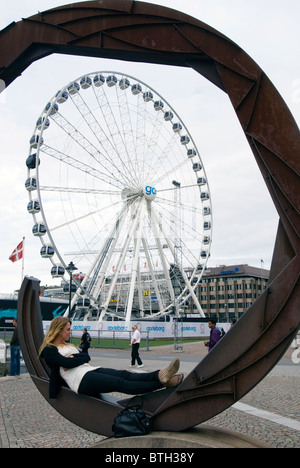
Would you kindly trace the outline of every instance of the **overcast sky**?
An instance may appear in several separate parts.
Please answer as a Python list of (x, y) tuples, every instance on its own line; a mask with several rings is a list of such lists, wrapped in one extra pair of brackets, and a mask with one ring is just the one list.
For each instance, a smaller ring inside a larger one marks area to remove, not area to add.
[[(213, 208), (213, 241), (209, 266), (243, 263), (259, 267), (263, 258), (265, 269), (270, 267), (278, 221), (278, 217), (262, 178), (227, 96), (192, 70), (100, 59), (53, 55), (33, 64), (0, 95), (1, 189), (2, 194), (0, 259), (1, 275), (0, 293), (9, 293), (20, 287), (22, 262), (11, 263), (8, 258), (19, 242), (25, 237), (25, 274), (39, 278), (42, 284), (53, 284), (50, 274), (51, 263), (40, 258), (41, 242), (32, 235), (33, 219), (27, 212), (28, 195), (24, 187), (27, 172), (25, 163), (29, 149), (29, 140), (44, 106), (57, 90), (78, 77), (96, 71), (115, 71), (134, 76), (147, 83), (170, 103), (182, 119), (194, 139), (202, 157), (210, 186)], [(300, 89), (299, 32), (300, 2), (296, 0), (192, 0), (185, 3), (180, 0), (159, 0), (150, 2), (180, 10), (210, 25), (233, 40), (251, 56), (267, 74), (286, 102), (298, 123), (300, 119)], [(28, 17), (36, 13), (68, 3), (61, 0), (12, 0), (8, 2), (1, 0), (0, 30), (12, 22)]]

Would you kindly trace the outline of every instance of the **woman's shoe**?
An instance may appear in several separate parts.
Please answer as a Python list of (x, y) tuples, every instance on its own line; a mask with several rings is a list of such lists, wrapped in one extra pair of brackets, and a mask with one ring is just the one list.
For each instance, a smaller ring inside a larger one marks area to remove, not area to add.
[(180, 361), (178, 358), (173, 361), (164, 369), (160, 372), (159, 379), (161, 383), (165, 386), (168, 382), (177, 372), (180, 366)]
[(184, 379), (184, 375), (182, 372), (181, 374), (177, 374), (172, 377), (165, 385), (166, 388), (176, 387), (180, 385), (183, 381)]

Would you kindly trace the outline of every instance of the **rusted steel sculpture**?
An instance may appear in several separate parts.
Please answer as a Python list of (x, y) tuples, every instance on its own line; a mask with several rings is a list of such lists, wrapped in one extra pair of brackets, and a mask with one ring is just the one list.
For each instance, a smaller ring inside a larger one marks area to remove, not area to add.
[[(196, 367), (175, 391), (163, 390), (146, 395), (144, 408), (151, 414), (154, 430), (180, 431), (205, 421), (231, 406), (253, 388), (275, 365), (289, 346), (300, 325), (300, 286), (299, 281), (300, 259), (300, 186), (299, 182), (300, 154), (299, 130), (285, 103), (263, 71), (241, 48), (224, 36), (202, 22), (176, 11), (155, 5), (128, 0), (104, 0), (71, 4), (44, 12), (9, 26), (0, 33), (0, 78), (8, 85), (32, 62), (53, 53), (93, 56), (191, 67), (228, 94), (278, 212), (280, 219), (268, 287), (238, 323)], [(18, 307), (22, 348), (27, 366), (36, 385), (47, 400), (48, 370), (37, 358), (37, 350), (42, 338), (38, 296), (38, 281), (25, 278), (20, 295)], [(64, 388), (55, 406), (64, 416), (84, 428), (102, 435), (111, 435), (112, 419), (119, 409), (119, 403), (75, 395)]]

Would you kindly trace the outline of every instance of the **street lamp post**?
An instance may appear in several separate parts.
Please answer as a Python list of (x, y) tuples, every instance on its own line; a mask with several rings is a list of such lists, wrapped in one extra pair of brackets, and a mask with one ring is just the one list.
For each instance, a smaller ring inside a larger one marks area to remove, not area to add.
[(71, 299), (72, 287), (73, 271), (76, 271), (77, 269), (73, 263), (72, 260), (66, 268), (70, 276), (69, 293), (69, 317), (71, 313)]
[(181, 217), (180, 212), (181, 204), (180, 193), (181, 183), (177, 181), (173, 180), (172, 183), (175, 188), (174, 191), (174, 231), (175, 235), (174, 244), (174, 265), (171, 265), (171, 281), (174, 293), (174, 304), (173, 308), (174, 314), (174, 351), (182, 350), (182, 343), (181, 346), (178, 342), (178, 324), (179, 316), (178, 303), (176, 299), (180, 294), (182, 290), (182, 276), (177, 265), (180, 263), (181, 265), (181, 258), (179, 261), (178, 254), (182, 255), (181, 232), (180, 234), (181, 226)]
[(178, 304), (176, 300), (176, 299), (180, 294), (182, 289), (181, 286), (180, 279), (178, 276), (178, 270), (176, 266), (177, 265), (171, 265), (171, 283), (173, 288), (174, 294), (174, 303), (173, 307), (174, 317), (174, 350), (177, 351), (182, 350), (182, 344), (179, 344), (178, 339), (179, 334), (178, 331), (179, 312), (178, 308)]

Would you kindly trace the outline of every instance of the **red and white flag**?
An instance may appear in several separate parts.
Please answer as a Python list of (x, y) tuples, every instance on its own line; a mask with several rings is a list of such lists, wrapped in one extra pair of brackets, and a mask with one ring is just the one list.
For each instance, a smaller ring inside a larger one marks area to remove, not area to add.
[(9, 258), (13, 263), (17, 261), (22, 259), (23, 257), (23, 245), (24, 241), (22, 241), (16, 248), (12, 253)]

